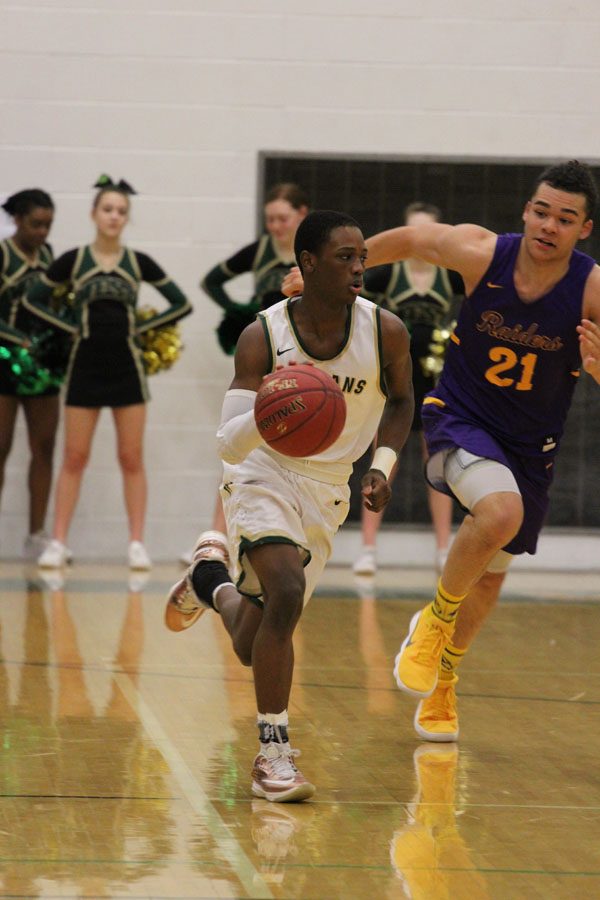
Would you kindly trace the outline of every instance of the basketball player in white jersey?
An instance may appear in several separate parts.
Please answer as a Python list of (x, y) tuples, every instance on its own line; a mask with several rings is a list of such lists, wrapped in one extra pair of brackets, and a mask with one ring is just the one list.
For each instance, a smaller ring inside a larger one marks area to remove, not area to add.
[[(368, 449), (377, 431), (377, 450), (361, 485), (364, 501), (369, 510), (382, 510), (392, 495), (387, 479), (411, 428), (413, 404), (408, 332), (399, 318), (361, 297), (367, 248), (359, 226), (350, 216), (332, 211), (314, 211), (301, 222), (295, 238), (295, 254), (304, 278), (304, 295), (272, 305), (244, 330), (236, 348), (234, 379), (224, 399), (222, 419), (217, 438), (224, 469), (221, 491), (229, 536), (207, 531), (199, 537), (189, 571), (170, 591), (166, 612), (166, 626), (177, 632), (189, 628), (208, 607), (220, 614), (240, 661), (253, 668), (258, 714), (260, 750), (254, 762), (252, 794), (271, 801), (297, 801), (311, 797), (315, 788), (297, 769), (288, 736), (288, 706), (294, 662), (292, 634), (330, 554), (334, 535), (347, 516), (349, 501), (348, 481), (354, 462)], [(344, 431), (329, 449), (307, 459), (289, 458), (269, 448), (259, 435), (252, 410), (263, 377), (281, 365), (310, 363), (334, 376), (343, 391), (348, 411)]]

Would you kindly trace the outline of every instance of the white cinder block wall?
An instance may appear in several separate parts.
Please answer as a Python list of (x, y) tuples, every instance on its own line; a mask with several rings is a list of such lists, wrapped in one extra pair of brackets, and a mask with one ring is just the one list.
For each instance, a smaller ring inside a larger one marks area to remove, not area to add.
[[(50, 191), (58, 204), (52, 242), (57, 253), (90, 239), (89, 211), (93, 182), (102, 171), (129, 180), (139, 191), (127, 237), (130, 244), (155, 256), (180, 284), (195, 304), (195, 314), (183, 323), (186, 351), (175, 368), (152, 379), (147, 447), (150, 493), (147, 543), (155, 559), (172, 559), (210, 522), (218, 476), (213, 436), (232, 363), (219, 352), (213, 334), (220, 312), (197, 288), (199, 277), (210, 266), (255, 235), (258, 155), (259, 150), (420, 156), (597, 159), (600, 135), (595, 101), (600, 92), (600, 4), (593, 0), (504, 1), (501, 5), (471, 0), (369, 0), (302, 0), (40, 0), (0, 4), (0, 193), (37, 185)], [(127, 535), (110, 414), (104, 411), (70, 541), (80, 557), (123, 557)], [(21, 421), (7, 473), (0, 518), (0, 556), (18, 555), (26, 529), (26, 439)], [(249, 286), (241, 284), (236, 293), (245, 298)]]

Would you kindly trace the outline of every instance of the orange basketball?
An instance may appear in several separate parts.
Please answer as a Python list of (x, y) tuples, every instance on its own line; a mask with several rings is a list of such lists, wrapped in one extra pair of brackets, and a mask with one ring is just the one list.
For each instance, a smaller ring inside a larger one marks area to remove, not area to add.
[(341, 389), (329, 374), (311, 365), (300, 364), (280, 369), (265, 378), (258, 392), (254, 409), (255, 420), (261, 436), (272, 449), (290, 457), (310, 457), (327, 449), (337, 440), (343, 429), (346, 417), (346, 404)]

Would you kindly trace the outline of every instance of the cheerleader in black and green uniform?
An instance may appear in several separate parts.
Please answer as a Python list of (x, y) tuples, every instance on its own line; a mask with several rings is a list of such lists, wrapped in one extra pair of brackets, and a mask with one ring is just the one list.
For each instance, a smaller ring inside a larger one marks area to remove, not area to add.
[[(265, 233), (256, 241), (244, 247), (227, 259), (214, 266), (201, 280), (201, 287), (225, 312), (225, 316), (216, 332), (223, 351), (229, 354), (233, 353), (240, 333), (255, 317), (257, 312), (267, 308), (283, 298), (280, 288), (284, 278), (296, 263), (294, 256), (294, 240), (297, 227), (308, 212), (307, 200), (301, 188), (292, 183), (279, 183), (269, 190), (266, 196), (264, 207)], [(246, 303), (236, 303), (229, 295), (224, 286), (227, 282), (245, 273), (251, 273), (254, 281), (253, 297)]]
[[(128, 557), (130, 568), (147, 569), (151, 564), (143, 543), (147, 490), (143, 456), (143, 441), (148, 393), (137, 335), (174, 322), (191, 311), (191, 306), (181, 291), (149, 256), (121, 245), (121, 236), (129, 216), (129, 195), (134, 191), (124, 182), (115, 184), (104, 176), (94, 201), (92, 215), (97, 231), (93, 244), (70, 251), (58, 258), (28, 293), (26, 303), (28, 308), (50, 324), (73, 334), (73, 347), (67, 371), (65, 413), (65, 447), (63, 464), (57, 485), (53, 539), (39, 559), (40, 566), (51, 568), (63, 566), (68, 557), (66, 539), (78, 496), (83, 472), (89, 458), (93, 436), (102, 407), (111, 407), (117, 433), (118, 459), (122, 471), (130, 537)], [(169, 304), (166, 310), (138, 324), (135, 317), (138, 292), (142, 280), (148, 282), (159, 291)], [(49, 298), (58, 285), (68, 285), (72, 296), (73, 324), (66, 322), (48, 306)]]
[[(364, 295), (397, 315), (406, 325), (411, 337), (412, 376), (415, 402), (415, 409), (412, 432), (422, 433), (421, 406), (425, 395), (435, 387), (435, 376), (424, 369), (424, 360), (431, 356), (430, 345), (433, 339), (433, 332), (447, 324), (451, 309), (464, 291), (460, 275), (417, 259), (409, 259), (399, 262), (366, 270)], [(436, 541), (436, 567), (441, 570), (446, 557), (451, 533), (452, 503), (450, 498), (428, 487), (428, 499)], [(363, 550), (353, 565), (355, 574), (372, 575), (376, 570), (376, 537), (382, 514), (370, 512), (364, 505), (361, 509)], [(430, 203), (414, 202), (404, 209), (404, 224), (413, 225), (441, 221), (441, 211)], [(421, 435), (422, 448), (425, 456), (425, 445)]]
[[(17, 344), (28, 346), (33, 317), (23, 307), (23, 296), (28, 288), (52, 262), (52, 253), (47, 241), (54, 214), (54, 206), (49, 194), (39, 189), (27, 189), (14, 194), (5, 201), (2, 208), (14, 218), (16, 229), (10, 238), (0, 241), (0, 344), (8, 348)], [(27, 558), (37, 558), (46, 546), (46, 538), (43, 532), (51, 486), (53, 454), (59, 415), (58, 387), (49, 387), (34, 395), (19, 394), (17, 382), (6, 362), (0, 366), (0, 491), (3, 485), (5, 465), (12, 445), (19, 406), (23, 409), (31, 455), (28, 474), (29, 498), (29, 533), (25, 541), (24, 552)]]

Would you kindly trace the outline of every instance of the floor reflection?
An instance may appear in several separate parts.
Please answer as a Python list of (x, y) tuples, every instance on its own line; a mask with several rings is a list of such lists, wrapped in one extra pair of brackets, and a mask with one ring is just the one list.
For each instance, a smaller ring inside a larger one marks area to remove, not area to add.
[(459, 766), (459, 750), (457, 744), (424, 743), (414, 751), (413, 762), (417, 785), (416, 795), (406, 812), (406, 822), (394, 833), (390, 848), (391, 863), (407, 897), (413, 900), (485, 900), (489, 897), (486, 881), (473, 862), (469, 849), (459, 831), (458, 820), (461, 805), (457, 801), (457, 781)]
[[(14, 637), (10, 649), (4, 639), (4, 650), (10, 661), (0, 664), (1, 747), (2, 847), (0, 870), (4, 895), (40, 896), (51, 881), (59, 891), (61, 884), (76, 888), (79, 896), (110, 897), (117, 888), (159, 871), (172, 848), (169, 802), (164, 786), (165, 764), (157, 749), (146, 741), (135, 712), (125, 699), (111, 675), (108, 696), (99, 709), (92, 699), (75, 623), (65, 591), (59, 584), (46, 602), (39, 583), (29, 582), (25, 597), (23, 660), (15, 664)], [(124, 611), (118, 643), (111, 668), (136, 680), (145, 635), (140, 593), (129, 591), (124, 599)]]

